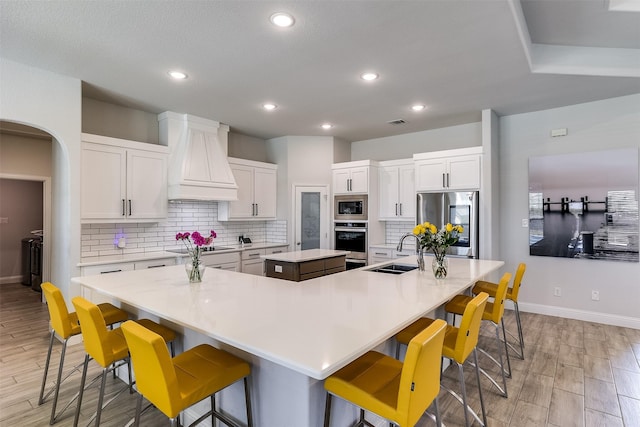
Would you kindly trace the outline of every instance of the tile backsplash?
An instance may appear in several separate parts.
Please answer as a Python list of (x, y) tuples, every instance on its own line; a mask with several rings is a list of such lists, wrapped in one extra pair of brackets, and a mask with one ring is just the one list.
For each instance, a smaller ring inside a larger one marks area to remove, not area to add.
[[(218, 202), (189, 201), (187, 202), (170, 202), (168, 206), (168, 213), (167, 220), (156, 223), (103, 223), (83, 224), (81, 230), (81, 257), (116, 255), (156, 251), (181, 247), (175, 239), (176, 233), (198, 231), (204, 235), (208, 235), (210, 230), (214, 230), (217, 235), (213, 245), (223, 246), (238, 243), (238, 235), (244, 235), (250, 237), (253, 241), (260, 242), (287, 243), (287, 224), (286, 220), (260, 221), (244, 221), (222, 222), (217, 221), (218, 211)], [(120, 237), (124, 237), (126, 246), (123, 250), (116, 247), (117, 243)]]
[(412, 222), (392, 221), (387, 221), (386, 226), (385, 239), (387, 244), (397, 244), (402, 236), (407, 233), (411, 233), (416, 225)]

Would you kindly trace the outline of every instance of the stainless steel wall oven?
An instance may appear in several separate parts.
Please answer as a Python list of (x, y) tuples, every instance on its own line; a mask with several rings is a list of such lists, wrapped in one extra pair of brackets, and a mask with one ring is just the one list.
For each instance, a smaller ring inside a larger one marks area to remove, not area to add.
[(334, 233), (335, 231), (335, 249), (340, 250), (351, 251), (347, 258), (347, 269), (352, 269), (362, 267), (367, 265), (367, 250), (368, 246), (367, 229), (367, 222), (335, 222)]

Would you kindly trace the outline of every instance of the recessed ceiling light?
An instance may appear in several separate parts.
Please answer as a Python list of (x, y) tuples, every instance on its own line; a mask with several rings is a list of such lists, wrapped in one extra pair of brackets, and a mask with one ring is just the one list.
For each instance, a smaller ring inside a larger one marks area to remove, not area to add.
[(182, 80), (187, 78), (188, 76), (184, 72), (178, 71), (169, 71), (168, 74), (173, 78), (177, 80)]
[(419, 104), (414, 104), (416, 105), (412, 105), (411, 109), (414, 111), (418, 112), (423, 110), (427, 107), (425, 105)]
[(282, 12), (278, 12), (270, 15), (270, 21), (275, 25), (279, 27), (291, 27), (296, 22), (292, 15)]
[(263, 108), (266, 110), (270, 111), (275, 109), (278, 107), (275, 104), (271, 103), (265, 103), (264, 105), (263, 103)]
[(376, 73), (371, 72), (367, 72), (362, 74), (361, 73), (361, 78), (366, 81), (371, 81), (375, 80), (380, 76)]
[(321, 125), (322, 128), (326, 130), (330, 129), (334, 126), (333, 125), (329, 123), (325, 123)]

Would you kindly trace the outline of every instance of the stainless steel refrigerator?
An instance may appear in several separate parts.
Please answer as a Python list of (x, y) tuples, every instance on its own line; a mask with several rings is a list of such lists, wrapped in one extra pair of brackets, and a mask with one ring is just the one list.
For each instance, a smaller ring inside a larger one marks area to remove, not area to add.
[(479, 208), (477, 191), (465, 191), (461, 192), (417, 193), (417, 223), (429, 222), (436, 225), (439, 229), (448, 223), (463, 226), (464, 231), (459, 237), (459, 241), (454, 245), (448, 248), (447, 254), (472, 258), (479, 258), (478, 225), (478, 216)]

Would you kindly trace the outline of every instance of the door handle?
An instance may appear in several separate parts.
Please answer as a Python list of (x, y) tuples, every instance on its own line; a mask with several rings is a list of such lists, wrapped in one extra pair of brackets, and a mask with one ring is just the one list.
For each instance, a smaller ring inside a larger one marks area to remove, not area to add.
[(296, 245), (299, 246), (301, 245), (301, 242), (297, 242)]

